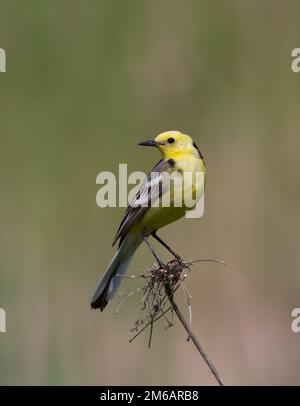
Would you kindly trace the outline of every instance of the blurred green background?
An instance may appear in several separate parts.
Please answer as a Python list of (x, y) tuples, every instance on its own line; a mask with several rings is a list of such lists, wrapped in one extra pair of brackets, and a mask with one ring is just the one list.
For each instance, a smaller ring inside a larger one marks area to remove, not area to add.
[[(0, 306), (7, 312), (7, 333), (0, 335), (0, 384), (120, 384), (174, 384), (214, 384), (212, 377), (177, 321), (172, 329), (164, 330), (164, 323), (157, 324), (150, 351), (147, 347), (148, 333), (129, 344), (129, 331), (138, 315), (139, 297), (132, 297), (116, 316), (117, 299), (102, 313), (89, 310), (90, 298), (98, 280), (114, 253), (111, 243), (124, 209), (112, 208), (101, 209), (96, 206), (96, 175), (103, 170), (117, 171), (119, 163), (128, 163), (130, 170), (149, 170), (159, 158), (158, 151), (138, 148), (137, 143), (166, 130), (183, 130), (193, 136), (206, 158), (208, 173), (204, 218), (194, 220), (183, 220), (164, 229), (160, 234), (186, 258), (217, 258), (227, 261), (227, 267), (206, 262), (195, 266), (187, 284), (192, 295), (193, 329), (228, 384), (300, 384), (300, 335), (291, 332), (291, 309), (300, 306), (299, 200), (300, 98), (300, 76), (291, 71), (291, 50), (300, 46), (300, 1), (246, 0), (135, 0), (60, 1), (56, 0), (0, 1), (0, 46), (7, 52), (7, 72), (0, 75)], [(132, 274), (142, 265), (149, 266), (153, 261), (146, 248), (141, 246), (131, 266)], [(122, 285), (121, 294), (131, 291), (132, 280)], [(186, 311), (184, 297), (178, 295), (178, 301)]]

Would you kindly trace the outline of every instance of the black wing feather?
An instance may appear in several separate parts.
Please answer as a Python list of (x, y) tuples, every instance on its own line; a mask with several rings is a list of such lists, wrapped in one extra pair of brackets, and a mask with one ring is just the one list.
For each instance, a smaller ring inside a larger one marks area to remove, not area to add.
[[(130, 229), (145, 212), (149, 209), (149, 205), (146, 207), (140, 205), (136, 206), (129, 205), (125, 213), (118, 229), (115, 237), (113, 241), (113, 247), (119, 238), (121, 237), (120, 244)], [(151, 188), (150, 183), (151, 177), (151, 173), (155, 172), (156, 173), (160, 173), (165, 171), (171, 167), (172, 163), (168, 161), (160, 160), (152, 169), (148, 175), (146, 180), (142, 184), (139, 191), (136, 196), (134, 200), (138, 199), (146, 192), (150, 199), (151, 193)], [(161, 189), (159, 192), (159, 196), (161, 196)]]

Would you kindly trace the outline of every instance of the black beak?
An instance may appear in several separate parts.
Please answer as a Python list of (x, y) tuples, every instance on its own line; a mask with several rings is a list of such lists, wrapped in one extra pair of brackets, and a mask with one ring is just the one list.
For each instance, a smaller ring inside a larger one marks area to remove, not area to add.
[(145, 146), (149, 146), (154, 147), (158, 145), (158, 143), (154, 140), (150, 140), (148, 141), (141, 142), (137, 145)]

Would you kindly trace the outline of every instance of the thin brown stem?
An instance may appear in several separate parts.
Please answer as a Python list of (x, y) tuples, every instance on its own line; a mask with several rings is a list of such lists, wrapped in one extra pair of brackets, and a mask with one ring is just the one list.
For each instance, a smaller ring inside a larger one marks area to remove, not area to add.
[[(151, 322), (148, 322), (145, 326), (132, 337), (129, 341), (130, 342), (131, 342), (136, 338), (150, 325), (151, 325)], [(168, 310), (162, 310), (160, 316), (156, 317), (152, 322), (153, 323), (157, 321), (163, 317), (164, 317), (166, 313), (170, 311), (172, 307), (171, 306), (166, 309)]]
[(191, 330), (191, 329), (174, 300), (174, 296), (172, 290), (169, 283), (165, 283), (165, 287), (168, 298), (174, 311), (188, 334), (188, 336), (192, 341), (202, 357), (206, 363), (211, 372), (219, 384), (220, 386), (224, 386), (224, 383), (220, 375), (213, 364), (208, 357), (205, 351), (199, 342), (197, 338)]

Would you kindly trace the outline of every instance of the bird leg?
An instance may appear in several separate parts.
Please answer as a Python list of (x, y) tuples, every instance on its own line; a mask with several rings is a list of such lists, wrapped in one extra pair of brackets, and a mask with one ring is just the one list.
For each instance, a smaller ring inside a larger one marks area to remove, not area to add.
[(163, 262), (159, 256), (156, 252), (153, 246), (147, 237), (143, 235), (142, 237), (145, 242), (147, 245), (149, 249), (155, 258), (160, 268), (165, 268), (166, 266)]
[(164, 246), (176, 259), (176, 260), (180, 261), (182, 259), (180, 255), (178, 254), (162, 240), (156, 233), (157, 232), (153, 232), (152, 234), (153, 238), (154, 238)]

